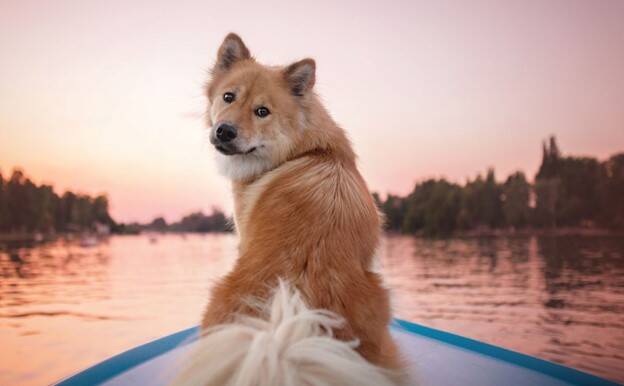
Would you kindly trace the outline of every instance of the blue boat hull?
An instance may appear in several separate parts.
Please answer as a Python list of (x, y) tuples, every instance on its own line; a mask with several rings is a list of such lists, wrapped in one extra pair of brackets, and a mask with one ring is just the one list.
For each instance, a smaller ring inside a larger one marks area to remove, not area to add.
[[(503, 385), (518, 386), (617, 386), (618, 384), (574, 369), (460, 336), (401, 320), (395, 320), (391, 327), (392, 332), (406, 357), (416, 385), (425, 386), (499, 386)], [(157, 386), (166, 385), (174, 374), (181, 357), (192, 348), (199, 332), (198, 328), (194, 327), (165, 337), (122, 353), (57, 383), (58, 386), (74, 386), (95, 385), (118, 386), (146, 384)]]

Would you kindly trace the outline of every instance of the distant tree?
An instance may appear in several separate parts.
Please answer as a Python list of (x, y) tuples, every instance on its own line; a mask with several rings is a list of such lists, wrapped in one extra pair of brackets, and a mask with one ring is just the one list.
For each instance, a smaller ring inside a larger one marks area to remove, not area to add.
[(200, 233), (213, 232), (220, 232), (229, 231), (228, 219), (222, 211), (217, 208), (213, 208), (212, 214), (206, 215), (201, 212), (195, 212), (183, 217), (180, 221), (173, 224), (169, 227), (170, 230), (178, 232), (196, 232)]
[(463, 189), (461, 208), (459, 218), (459, 224), (462, 229), (469, 229), (482, 226), (490, 228), (496, 228), (503, 224), (502, 194), (503, 196), (502, 187), (496, 182), (494, 169), (489, 169), (484, 180), (479, 174), (476, 179), (472, 181), (468, 181)]
[(6, 190), (6, 183), (3, 176), (0, 171), (0, 232), (8, 230), (8, 204)]
[(20, 169), (15, 169), (7, 183), (6, 191), (8, 204), (8, 221), (12, 231), (25, 232), (28, 226), (28, 218), (32, 217), (31, 204), (31, 200), (26, 188), (26, 179), (23, 173)]
[(543, 149), (542, 162), (535, 179), (545, 179), (558, 177), (561, 155), (555, 136), (551, 136), (548, 141), (544, 141), (542, 144)]
[(79, 195), (77, 199), (75, 210), (76, 217), (74, 223), (78, 225), (80, 229), (89, 229), (90, 225), (94, 223), (95, 219), (91, 199), (88, 195)]
[(401, 227), (402, 230), (407, 233), (415, 233), (423, 230), (426, 224), (425, 212), (430, 201), (433, 191), (438, 183), (437, 180), (430, 179), (420, 183), (416, 184), (412, 192), (405, 199), (405, 213)]
[(520, 228), (524, 227), (528, 224), (530, 217), (530, 209), (529, 204), (531, 188), (523, 172), (519, 171), (509, 176), (504, 184), (502, 188), (503, 194), (502, 208), (504, 215), (506, 225), (516, 228)]
[(439, 180), (435, 180), (431, 179), (417, 184), (413, 191), (406, 199), (406, 211), (402, 228), (405, 232), (412, 233), (422, 231), (424, 234), (433, 236), (438, 235), (447, 235), (453, 232), (457, 226), (457, 217), (460, 209), (461, 197), (461, 189), (458, 185), (450, 183), (443, 179)]
[(561, 182), (559, 177), (560, 165), (560, 153), (554, 136), (549, 138), (549, 142), (543, 141), (542, 162), (535, 178), (535, 184), (534, 188), (536, 200), (535, 206), (534, 221), (535, 225), (540, 226), (557, 227), (557, 210), (559, 198), (561, 190)]
[(145, 227), (149, 230), (150, 230), (162, 232), (167, 230), (167, 225), (168, 227), (166, 220), (162, 217), (157, 217), (150, 223)]
[(604, 178), (600, 188), (600, 198), (601, 208), (598, 220), (601, 225), (614, 228), (624, 229), (624, 153), (620, 153), (611, 157), (602, 165), (604, 173)]
[(67, 192), (60, 198), (50, 185), (37, 185), (27, 178), (20, 169), (15, 169), (7, 182), (0, 174), (0, 231), (7, 232), (44, 232), (82, 230), (93, 229), (96, 222), (113, 226), (114, 222), (108, 212), (108, 201), (105, 195), (93, 198), (87, 195), (77, 195), (71, 192)]
[(605, 170), (596, 159), (587, 157), (562, 157), (555, 138), (551, 137), (548, 145), (544, 144), (542, 163), (535, 179), (536, 207), (536, 221), (538, 225), (547, 226), (574, 226), (594, 222), (598, 219), (600, 211), (600, 189), (605, 179)]
[(561, 159), (559, 175), (558, 177), (561, 185), (561, 193), (559, 197), (558, 206), (558, 223), (562, 225), (573, 226), (579, 225), (585, 222), (595, 222), (600, 211), (599, 192), (600, 183), (604, 180), (603, 171), (599, 163), (596, 159), (587, 157), (566, 157)]
[(114, 224), (114, 220), (112, 218), (109, 213), (109, 203), (107, 195), (97, 195), (92, 201), (92, 212), (93, 220), (101, 224), (112, 226)]
[(388, 194), (386, 199), (380, 206), (381, 211), (385, 216), (385, 221), (384, 225), (386, 230), (401, 231), (404, 221), (406, 206), (406, 200), (396, 195)]
[(502, 194), (503, 194), (502, 187), (496, 182), (494, 169), (489, 169), (486, 178), (484, 188), (482, 194), (483, 207), (484, 212), (482, 218), (483, 223), (492, 228), (497, 228), (503, 223)]
[(68, 191), (64, 193), (61, 199), (61, 208), (62, 206), (61, 220), (64, 226), (63, 229), (66, 230), (75, 230), (78, 226), (77, 222), (78, 218), (77, 207), (77, 203), (78, 199), (76, 194)]
[(534, 219), (534, 224), (541, 227), (549, 227), (553, 228), (557, 227), (557, 204), (559, 200), (560, 190), (560, 180), (556, 178), (546, 178), (536, 180), (534, 188), (536, 200)]
[(58, 201), (58, 197), (54, 192), (52, 186), (48, 185), (41, 185), (36, 191), (35, 208), (36, 206), (36, 218), (35, 229), (44, 232), (49, 232), (55, 229), (55, 221), (54, 217)]

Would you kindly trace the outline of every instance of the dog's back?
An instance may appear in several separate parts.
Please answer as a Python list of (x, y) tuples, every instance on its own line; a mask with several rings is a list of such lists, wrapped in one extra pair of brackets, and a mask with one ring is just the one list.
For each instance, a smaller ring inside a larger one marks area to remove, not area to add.
[(241, 299), (255, 298), (266, 299), (279, 278), (287, 280), (299, 289), (310, 307), (329, 310), (345, 318), (348, 323), (335, 331), (338, 338), (348, 340), (359, 339), (358, 351), (371, 362), (387, 367), (398, 367), (397, 356), (387, 329), (391, 317), (387, 291), (382, 287), (380, 278), (370, 270), (378, 240), (379, 228), (378, 213), (362, 179), (353, 165), (345, 165), (330, 155), (313, 153), (286, 163), (249, 184), (238, 184), (235, 191), (241, 203), (236, 222), (241, 238), (238, 260), (234, 269), (213, 289), (211, 302), (204, 317), (203, 326), (208, 326), (226, 322), (239, 313), (254, 313)]

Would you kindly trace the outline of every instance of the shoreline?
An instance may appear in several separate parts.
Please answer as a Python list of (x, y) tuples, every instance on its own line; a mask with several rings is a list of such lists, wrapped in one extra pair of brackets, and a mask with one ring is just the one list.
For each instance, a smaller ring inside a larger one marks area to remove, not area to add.
[[(567, 236), (590, 237), (624, 237), (624, 229), (620, 230), (600, 228), (563, 227), (554, 229), (529, 228), (519, 229), (477, 229), (465, 231), (459, 231), (446, 235), (428, 236), (420, 232), (412, 234), (393, 231), (384, 231), (383, 233), (390, 236), (401, 235), (435, 239), (458, 238), (489, 237), (560, 237)], [(45, 242), (52, 241), (62, 238), (67, 238), (71, 239), (79, 237), (84, 234), (74, 232), (58, 233), (44, 233), (36, 232), (32, 233), (24, 232), (14, 232), (6, 233), (0, 232), (0, 243), (5, 242), (26, 242)], [(105, 236), (111, 236), (118, 235), (122, 236), (129, 235), (126, 233), (113, 233)], [(197, 232), (162, 232), (165, 233), (199, 233)], [(91, 236), (98, 236), (97, 234), (87, 232), (86, 235)], [(198, 232), (201, 233), (215, 233), (213, 232)]]
[(588, 237), (624, 237), (624, 229), (620, 230), (604, 228), (560, 227), (562, 228), (534, 228), (512, 229), (477, 229), (462, 231), (457, 231), (447, 235), (426, 236), (423, 232), (418, 232), (413, 234), (394, 231), (384, 231), (389, 235), (409, 235), (417, 237), (434, 239), (457, 238), (497, 237), (563, 237), (567, 236)]
[(618, 230), (601, 228), (561, 227), (563, 228), (547, 229), (532, 229), (510, 230), (490, 230), (480, 231), (478, 230), (461, 233), (461, 235), (466, 237), (495, 236), (540, 236), (544, 237), (555, 236), (574, 236), (589, 237), (596, 236), (607, 237), (624, 236), (624, 230)]

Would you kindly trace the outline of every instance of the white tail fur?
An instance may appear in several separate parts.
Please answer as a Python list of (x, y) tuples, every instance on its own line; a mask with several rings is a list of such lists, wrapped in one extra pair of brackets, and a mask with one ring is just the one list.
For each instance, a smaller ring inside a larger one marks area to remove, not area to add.
[(354, 350), (358, 345), (357, 341), (346, 342), (334, 338), (332, 330), (343, 326), (344, 319), (326, 310), (312, 310), (307, 307), (298, 291), (281, 280), (272, 297), (262, 308), (267, 317), (261, 318), (241, 316), (236, 323), (220, 325), (209, 329), (200, 340), (197, 347), (184, 362), (181, 370), (172, 384), (178, 386), (321, 386), (328, 385), (365, 386), (385, 386), (396, 385), (392, 380), (393, 373), (368, 362)]

